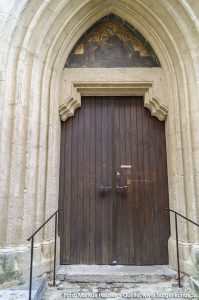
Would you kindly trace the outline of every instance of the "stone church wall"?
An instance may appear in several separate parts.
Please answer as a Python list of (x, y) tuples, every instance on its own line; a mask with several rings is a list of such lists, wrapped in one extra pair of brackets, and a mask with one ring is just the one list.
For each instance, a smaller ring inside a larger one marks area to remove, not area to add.
[[(58, 201), (59, 168), (60, 126), (59, 106), (62, 94), (60, 84), (63, 78), (63, 69), (69, 54), (80, 37), (97, 21), (109, 13), (113, 13), (124, 19), (146, 37), (157, 54), (164, 73), (168, 111), (166, 122), (166, 134), (170, 207), (199, 223), (199, 95), (199, 34), (199, 2), (195, 0), (136, 0), (132, 1), (124, 0), (50, 0), (46, 1), (36, 0), (0, 0), (0, 9), (0, 152), (0, 250), (1, 268), (0, 273), (14, 271), (28, 275), (30, 247), (27, 237), (52, 213), (57, 209)], [(179, 220), (180, 253), (182, 270), (191, 274), (198, 264), (199, 246), (199, 230), (183, 220)], [(53, 223), (50, 223), (36, 238), (34, 262), (38, 274), (51, 269), (53, 238)], [(169, 241), (170, 264), (176, 268), (174, 220), (171, 216), (171, 237)]]

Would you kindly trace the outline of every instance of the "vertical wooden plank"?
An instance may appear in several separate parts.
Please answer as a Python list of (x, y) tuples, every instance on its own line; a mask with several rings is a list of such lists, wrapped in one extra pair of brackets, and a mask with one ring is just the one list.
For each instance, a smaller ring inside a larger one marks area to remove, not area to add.
[(111, 192), (109, 194), (108, 203), (108, 207), (107, 211), (108, 213), (107, 217), (108, 221), (108, 242), (109, 240), (108, 247), (108, 264), (112, 264), (113, 260), (114, 260), (113, 255), (113, 239), (114, 235), (113, 234), (113, 230), (115, 230), (115, 227), (113, 227), (113, 220), (114, 206), (114, 202), (113, 197), (114, 199), (114, 194), (113, 187), (114, 189), (113, 180), (114, 173), (113, 166), (113, 140), (114, 132), (113, 128), (114, 122), (114, 100), (112, 97), (108, 97), (107, 102), (108, 107), (107, 120), (108, 125), (107, 126), (107, 176), (107, 180), (108, 186), (111, 186), (112, 188)]
[(84, 209), (83, 207), (84, 215), (83, 236), (82, 247), (83, 245), (83, 261), (86, 265), (89, 261), (89, 233), (90, 235), (89, 228), (90, 209), (89, 205), (90, 201), (90, 195), (89, 191), (90, 187), (90, 176), (89, 172), (90, 168), (90, 150), (89, 152), (90, 146), (90, 99), (86, 96), (84, 100), (85, 105), (84, 116), (84, 198), (83, 196), (84, 202)]
[(120, 155), (119, 148), (118, 140), (119, 134), (119, 111), (117, 108), (117, 97), (111, 97), (112, 103), (112, 114), (111, 118), (112, 128), (111, 138), (112, 148), (111, 158), (112, 168), (112, 218), (111, 222), (112, 226), (112, 263), (114, 263), (115, 264), (118, 260), (118, 228), (117, 207), (117, 196), (116, 187), (119, 183), (118, 184), (118, 180), (120, 180), (120, 175), (119, 177), (117, 176), (118, 170), (118, 165), (117, 161), (119, 158), (119, 153)]
[[(127, 97), (120, 97), (120, 150), (120, 164), (121, 182), (121, 186), (125, 186), (127, 184), (126, 177), (126, 171), (128, 171), (124, 168), (121, 168), (121, 165), (127, 165), (128, 160), (127, 155), (127, 126), (126, 128), (127, 121), (126, 117), (128, 117), (129, 116), (125, 114), (126, 110), (125, 111), (126, 101)], [(127, 217), (128, 213), (128, 204), (127, 193), (124, 191), (120, 193), (119, 197), (121, 213), (121, 248), (122, 252), (121, 254), (122, 258), (122, 263), (127, 264), (128, 262), (128, 249), (129, 251), (128, 244), (129, 237), (128, 234), (128, 221)]]
[(136, 130), (137, 130), (136, 134), (137, 156), (137, 160), (136, 181), (135, 180), (136, 187), (136, 202), (134, 214), (139, 217), (136, 217), (136, 227), (134, 233), (136, 237), (136, 241), (135, 245), (136, 251), (136, 257), (135, 264), (140, 265), (142, 265), (143, 239), (142, 241), (143, 227), (143, 213), (142, 208), (143, 200), (142, 193), (143, 193), (142, 189), (142, 185), (141, 181), (142, 177), (143, 161), (143, 148), (142, 127), (142, 107), (141, 109), (139, 98), (136, 98)]
[(130, 239), (132, 240), (133, 244), (133, 255), (129, 255), (129, 263), (134, 264), (138, 264), (139, 260), (140, 250), (140, 242), (138, 237), (137, 232), (139, 225), (139, 216), (137, 208), (139, 202), (138, 187), (137, 188), (138, 182), (138, 157), (137, 136), (137, 100), (136, 96), (131, 98), (130, 107), (130, 111), (131, 133), (131, 140), (130, 138), (131, 146), (131, 162), (132, 166), (131, 173), (132, 171), (131, 180), (131, 190), (129, 196), (131, 199), (132, 203), (132, 207), (130, 208), (132, 216), (132, 225), (130, 233)]
[(96, 214), (95, 230), (96, 234), (95, 235), (95, 250), (96, 264), (101, 264), (102, 262), (102, 233), (101, 208), (101, 204), (102, 198), (100, 192), (99, 194), (99, 189), (102, 184), (101, 174), (102, 160), (102, 155), (101, 151), (102, 145), (102, 136), (101, 129), (102, 123), (101, 125), (102, 119), (101, 113), (102, 111), (102, 104), (101, 97), (95, 97), (96, 101), (95, 113), (96, 127), (96, 141), (95, 145), (96, 167), (96, 197), (95, 216)]
[[(84, 200), (84, 116), (85, 106), (84, 99), (82, 99), (82, 103), (81, 107), (79, 111), (78, 120), (78, 134), (77, 139), (78, 137), (77, 150), (77, 165), (78, 169), (76, 181), (77, 181), (77, 210), (76, 219), (77, 233), (76, 254), (77, 252), (76, 260), (75, 264), (82, 263), (83, 263), (83, 241), (84, 217), (83, 212), (84, 212), (83, 208)], [(72, 118), (76, 119), (76, 115)], [(70, 200), (73, 201), (73, 199)]]
[(77, 239), (77, 224), (76, 220), (77, 216), (77, 196), (78, 184), (77, 180), (78, 168), (77, 160), (78, 161), (77, 157), (78, 157), (77, 149), (78, 141), (78, 121), (79, 111), (77, 111), (76, 114), (76, 118), (72, 118), (72, 140), (71, 145), (72, 143), (72, 150), (71, 148), (72, 153), (71, 168), (71, 203), (70, 212), (71, 216), (70, 229), (70, 261), (71, 265), (76, 263), (76, 259)]
[[(147, 193), (149, 198), (148, 199), (149, 203), (148, 208), (148, 213), (149, 217), (148, 218), (150, 225), (150, 234), (149, 234), (151, 241), (150, 250), (150, 254), (153, 259), (154, 264), (155, 262), (155, 254), (154, 239), (155, 235), (154, 226), (154, 222), (155, 214), (154, 207), (156, 195), (155, 191), (156, 181), (156, 173), (155, 166), (156, 164), (154, 152), (155, 145), (154, 141), (153, 122), (153, 118), (150, 114), (150, 112), (146, 110), (146, 112), (148, 115), (148, 126), (149, 146), (149, 161), (148, 166), (150, 169), (150, 182), (148, 187), (149, 191)], [(149, 243), (147, 244), (150, 244), (150, 240)]]
[(90, 249), (89, 252), (90, 254), (89, 263), (94, 264), (95, 264), (96, 260), (95, 255), (95, 223), (96, 213), (95, 209), (96, 201), (95, 195), (97, 186), (96, 185), (96, 176), (95, 178), (96, 170), (96, 159), (95, 146), (96, 140), (95, 142), (96, 137), (95, 106), (95, 99), (93, 96), (90, 100), (90, 151), (90, 172), (89, 170), (90, 176), (90, 191), (89, 189), (90, 195), (90, 225), (89, 223), (90, 229), (89, 228), (90, 233), (89, 238), (90, 238), (89, 245)]
[(141, 226), (141, 250), (142, 248), (141, 255), (141, 263), (142, 265), (147, 264), (147, 250), (146, 252), (147, 246), (147, 238), (146, 225), (147, 227), (146, 220), (146, 216), (145, 197), (145, 182), (144, 157), (144, 153), (145, 143), (143, 135), (144, 133), (144, 122), (146, 121), (144, 118), (143, 110), (144, 110), (143, 104), (140, 100), (139, 102), (140, 114), (140, 131), (139, 133), (141, 142), (141, 146), (140, 151), (141, 149), (140, 158), (141, 165), (140, 172), (139, 188), (140, 202), (140, 206), (141, 218), (140, 222)]
[(145, 189), (145, 193), (147, 194), (151, 193), (148, 196), (148, 202), (149, 200), (148, 207), (148, 212), (147, 210), (148, 216), (149, 214), (148, 219), (151, 225), (151, 231), (149, 235), (150, 236), (151, 236), (151, 250), (152, 252), (151, 257), (153, 258), (152, 262), (156, 261), (155, 260), (155, 253), (154, 240), (156, 233), (154, 230), (154, 225), (155, 215), (154, 208), (156, 196), (155, 190), (156, 182), (156, 164), (154, 152), (155, 150), (155, 140), (153, 128), (153, 117), (151, 117), (150, 113), (146, 109), (145, 113), (147, 117), (148, 114), (148, 126), (149, 146), (148, 150), (149, 149), (148, 153), (149, 157), (148, 167), (150, 168), (150, 178), (149, 189), (148, 193)]
[[(66, 243), (65, 252), (65, 258), (67, 263), (70, 263), (71, 250), (70, 249), (70, 240), (71, 220), (71, 216), (70, 212), (71, 206), (71, 174), (71, 169), (72, 153), (71, 149), (72, 137), (72, 120), (69, 120), (68, 124), (66, 124), (67, 128), (65, 128), (65, 141), (66, 145), (65, 150), (65, 162), (64, 160), (63, 165), (65, 168), (65, 175), (64, 180), (65, 182), (64, 187), (65, 185), (64, 192), (64, 200), (63, 209), (64, 213), (65, 239)], [(69, 174), (69, 176), (66, 175)]]
[[(108, 128), (108, 119), (107, 98), (103, 96), (102, 101), (102, 124), (101, 122), (102, 128), (101, 127), (102, 137), (102, 145), (101, 149), (102, 153), (102, 178), (101, 176), (103, 186), (108, 186), (108, 153), (107, 148), (108, 150), (108, 137), (107, 135), (108, 131), (107, 126)], [(109, 246), (108, 233), (108, 210), (110, 198), (110, 193), (106, 193), (102, 198), (101, 202), (102, 208), (102, 238), (102, 264), (108, 264), (108, 250)]]
[[(63, 133), (64, 131), (65, 148), (64, 161), (61, 162), (62, 165), (64, 169), (63, 175), (64, 179), (64, 182), (62, 188), (64, 193), (63, 196), (62, 209), (63, 207), (63, 232), (64, 246), (62, 256), (64, 263), (70, 263), (70, 225), (71, 217), (70, 213), (71, 201), (71, 160), (72, 156), (71, 151), (72, 126), (72, 120), (68, 120), (70, 121), (66, 125), (65, 123), (63, 129), (64, 127)], [(69, 176), (66, 175), (68, 174)]]
[(138, 135), (139, 135), (140, 143), (140, 149), (139, 153), (140, 159), (139, 182), (139, 193), (140, 201), (139, 209), (141, 217), (140, 223), (141, 225), (140, 239), (141, 249), (141, 264), (147, 264), (147, 231), (146, 226), (147, 228), (146, 217), (146, 207), (145, 196), (146, 198), (145, 191), (145, 185), (146, 187), (145, 178), (145, 163), (144, 150), (146, 145), (145, 144), (146, 141), (144, 137), (144, 124), (146, 121), (144, 118), (144, 109), (143, 104), (140, 98), (139, 99), (139, 108), (140, 114), (139, 119), (140, 119), (138, 128), (140, 127)]
[(150, 160), (150, 149), (151, 145), (152, 147), (154, 146), (150, 144), (150, 137), (151, 139), (149, 128), (149, 123), (150, 117), (151, 119), (150, 112), (143, 106), (142, 112), (143, 116), (143, 155), (144, 157), (143, 176), (144, 200), (144, 212), (145, 216), (146, 224), (144, 235), (145, 241), (145, 253), (143, 256), (143, 263), (146, 264), (150, 264), (149, 259), (151, 262), (154, 260), (153, 253), (153, 206), (151, 196), (151, 188), (152, 190), (151, 182), (152, 172)]
[(155, 204), (155, 213), (154, 211), (155, 217), (155, 223), (156, 239), (155, 237), (157, 247), (155, 249), (156, 261), (161, 261), (162, 257), (162, 252), (164, 251), (161, 244), (160, 239), (161, 230), (160, 229), (162, 220), (161, 219), (159, 213), (160, 215), (160, 209), (159, 209), (161, 201), (161, 193), (162, 187), (161, 189), (162, 183), (161, 173), (162, 163), (161, 154), (161, 150), (159, 147), (159, 127), (160, 125), (157, 119), (153, 119), (154, 125), (153, 129), (155, 137), (155, 146), (154, 153), (156, 161), (156, 176), (155, 195), (156, 195), (154, 200)]
[[(115, 102), (115, 122), (114, 129), (115, 127), (114, 138), (114, 154), (115, 176), (115, 187), (121, 185), (121, 172), (120, 168), (121, 164), (121, 144), (120, 146), (121, 141), (120, 137), (121, 123), (120, 125), (121, 119), (121, 114), (120, 110), (122, 105), (119, 97), (116, 97)], [(116, 223), (114, 227), (116, 230), (115, 236), (116, 240), (115, 246), (116, 248), (116, 260), (118, 264), (121, 264), (122, 260), (122, 215), (123, 211), (122, 210), (122, 206), (120, 194), (116, 191), (115, 194), (115, 221)]]
[(134, 219), (133, 210), (133, 206), (132, 187), (130, 183), (132, 176), (132, 145), (131, 138), (132, 140), (131, 123), (131, 101), (133, 101), (132, 97), (126, 97), (125, 100), (125, 144), (126, 142), (125, 164), (131, 166), (131, 168), (123, 169), (124, 171), (124, 183), (128, 188), (127, 192), (124, 193), (125, 201), (123, 202), (125, 205), (124, 220), (125, 218), (125, 226), (123, 230), (123, 235), (126, 235), (126, 250), (125, 255), (126, 257), (125, 262), (126, 264), (130, 264), (134, 263), (134, 249), (133, 228), (133, 217)]

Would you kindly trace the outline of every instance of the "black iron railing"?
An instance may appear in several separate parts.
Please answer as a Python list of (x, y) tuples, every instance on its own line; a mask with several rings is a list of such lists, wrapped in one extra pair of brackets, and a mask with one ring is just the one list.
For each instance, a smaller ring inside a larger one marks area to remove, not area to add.
[(199, 227), (199, 224), (198, 224), (195, 222), (186, 217), (179, 213), (171, 209), (167, 208), (165, 209), (169, 212), (170, 212), (174, 213), (175, 217), (175, 226), (176, 242), (176, 248), (177, 260), (178, 276), (178, 286), (181, 287), (180, 269), (180, 264), (179, 251), (179, 247), (178, 230), (178, 219), (177, 217), (179, 216), (184, 219), (195, 225)]
[(31, 251), (30, 268), (29, 286), (29, 300), (31, 300), (32, 290), (32, 284), (33, 266), (33, 260), (34, 242), (34, 237), (55, 215), (55, 231), (54, 235), (55, 237), (54, 252), (54, 261), (53, 278), (53, 286), (55, 286), (55, 281), (56, 263), (56, 255), (57, 237), (57, 222), (58, 212), (62, 209), (59, 209), (51, 215), (34, 233), (26, 240), (31, 241)]

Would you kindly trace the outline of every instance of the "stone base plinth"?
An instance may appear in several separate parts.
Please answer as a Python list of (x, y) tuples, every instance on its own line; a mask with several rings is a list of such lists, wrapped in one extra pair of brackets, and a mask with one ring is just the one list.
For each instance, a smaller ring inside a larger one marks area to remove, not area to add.
[[(0, 284), (11, 281), (17, 282), (25, 281), (29, 278), (30, 258), (30, 246), (20, 246), (16, 247), (12, 247), (0, 249)], [(54, 255), (54, 241), (44, 241), (40, 243), (35, 243), (34, 247), (33, 262), (33, 277), (36, 277), (40, 275), (50, 271), (53, 269)], [(58, 258), (56, 262), (59, 262)]]

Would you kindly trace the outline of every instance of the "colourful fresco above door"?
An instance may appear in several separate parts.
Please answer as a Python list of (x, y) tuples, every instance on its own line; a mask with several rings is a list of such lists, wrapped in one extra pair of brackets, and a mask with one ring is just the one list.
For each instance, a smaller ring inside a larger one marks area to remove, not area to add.
[(106, 67), (110, 68), (119, 67), (160, 67), (160, 63), (157, 56), (150, 45), (142, 35), (133, 27), (125, 21), (114, 15), (110, 15), (103, 18), (89, 29), (81, 38), (77, 43), (70, 54), (65, 65), (65, 68), (74, 68), (87, 67), (91, 68), (95, 67)]

